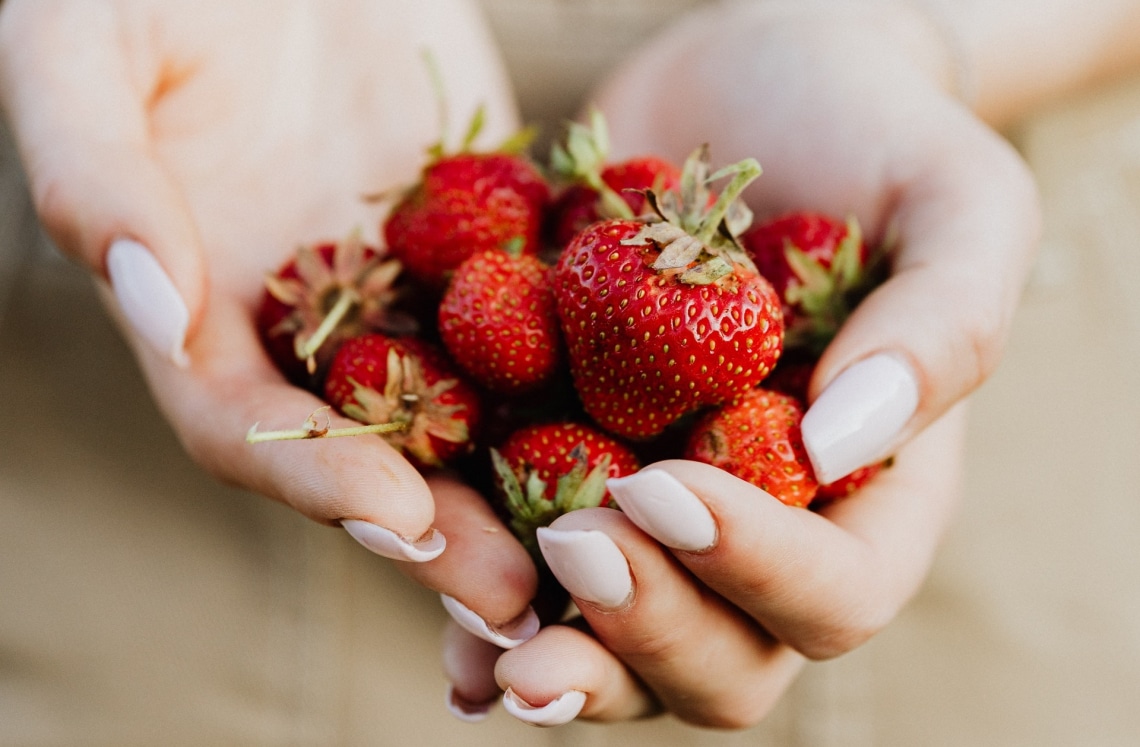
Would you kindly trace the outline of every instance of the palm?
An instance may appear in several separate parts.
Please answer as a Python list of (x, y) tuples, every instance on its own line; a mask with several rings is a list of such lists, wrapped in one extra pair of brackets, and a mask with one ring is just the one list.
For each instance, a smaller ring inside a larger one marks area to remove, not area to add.
[[(155, 4), (153, 15), (169, 45), (158, 53), (165, 76), (157, 81), (164, 89), (151, 109), (154, 146), (182, 189), (201, 233), (215, 292), (248, 297), (260, 289), (260, 275), (278, 264), (299, 242), (340, 236), (357, 228), (374, 237), (382, 206), (362, 198), (412, 181), (423, 160), (425, 147), (441, 136), (436, 100), (422, 51), (429, 48), (443, 71), (453, 118), (467, 116), (481, 99), (491, 105), (493, 127), (506, 128), (511, 114), (500, 91), (491, 90), (494, 69), (478, 74), (479, 64), (456, 62), (472, 42), (446, 43), (427, 20), (391, 18), (410, 14), (396, 3), (269, 3), (250, 0), (239, 5), (219, 3), (219, 13), (205, 13), (199, 8)], [(154, 59), (139, 59), (140, 67), (156, 65)]]

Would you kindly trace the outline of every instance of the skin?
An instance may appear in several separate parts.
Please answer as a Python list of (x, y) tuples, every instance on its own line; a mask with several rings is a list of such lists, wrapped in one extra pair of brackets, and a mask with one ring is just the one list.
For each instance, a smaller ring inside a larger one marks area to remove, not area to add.
[[(561, 518), (558, 527), (599, 529), (611, 537), (628, 559), (636, 585), (628, 605), (607, 611), (580, 600), (580, 625), (554, 625), (497, 659), (453, 629), (444, 640), (447, 671), (457, 690), (469, 702), (486, 702), (507, 686), (536, 706), (574, 688), (588, 693), (581, 718), (611, 721), (671, 710), (691, 723), (737, 728), (761, 721), (808, 658), (828, 658), (857, 646), (889, 622), (919, 586), (955, 504), (963, 417), (962, 401), (996, 366), (1035, 244), (1039, 222), (1032, 180), (1011, 148), (951, 93), (956, 80), (944, 38), (902, 3), (885, 2), (808, 16), (812, 4), (775, 2), (687, 17), (608, 80), (594, 98), (609, 119), (615, 157), (650, 151), (680, 160), (694, 144), (710, 140), (722, 163), (758, 155), (766, 171), (748, 197), (761, 215), (804, 205), (857, 217), (873, 238), (896, 226), (900, 245), (891, 280), (863, 304), (825, 355), (811, 387), (814, 398), (846, 365), (887, 349), (906, 357), (920, 377), (920, 409), (898, 440), (898, 464), (854, 499), (817, 514), (784, 507), (755, 488), (705, 466), (683, 462), (660, 463), (707, 504), (719, 528), (719, 543), (701, 554), (669, 551), (613, 510), (582, 511)], [(242, 442), (248, 426), (293, 427), (321, 403), (284, 382), (261, 351), (251, 321), (264, 273), (282, 263), (298, 242), (340, 236), (355, 225), (374, 237), (382, 208), (359, 199), (412, 181), (440, 125), (419, 49), (431, 45), (442, 71), (456, 133), (479, 101), (488, 105), (487, 143), (494, 143), (518, 126), (509, 87), (491, 44), (467, 3), (329, 2), (7, 0), (0, 15), (0, 97), (21, 153), (40, 217), (60, 248), (105, 280), (104, 255), (115, 236), (132, 235), (155, 253), (191, 311), (190, 366), (180, 369), (136, 339), (125, 324), (153, 395), (190, 453), (213, 476), (283, 502), (320, 523), (362, 518), (414, 539), (433, 526), (448, 537), (448, 550), (433, 562), (401, 565), (414, 580), (458, 599), (494, 625), (519, 617), (537, 594), (537, 572), (479, 495), (448, 474), (423, 478), (377, 438), (251, 449)], [(982, 101), (1001, 100), (984, 84)]]

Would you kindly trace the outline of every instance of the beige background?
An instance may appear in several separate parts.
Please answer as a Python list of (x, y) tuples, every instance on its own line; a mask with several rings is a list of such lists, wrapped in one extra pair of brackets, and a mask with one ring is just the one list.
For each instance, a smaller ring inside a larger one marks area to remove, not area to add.
[[(0, 304), (0, 398), (5, 434), (0, 444), (0, 745), (186, 745), (607, 744), (816, 745), (1135, 745), (1140, 737), (1140, 488), (1140, 294), (1140, 82), (1140, 78), (1103, 87), (1040, 113), (1012, 134), (1040, 178), (1047, 219), (1044, 243), (1003, 366), (974, 399), (965, 503), (924, 589), (889, 629), (859, 650), (834, 662), (812, 666), (767, 723), (745, 733), (719, 734), (679, 726), (668, 719), (611, 727), (576, 724), (546, 731), (525, 727), (499, 711), (481, 725), (461, 724), (445, 712), (437, 647), (444, 614), (435, 595), (416, 588), (341, 532), (316, 526), (260, 498), (218, 487), (189, 462), (154, 409), (124, 345), (106, 320), (84, 273), (46, 251), (28, 252), (27, 228), (17, 221), (23, 194), (8, 183), (0, 197)], [(528, 115), (558, 118), (567, 105), (549, 93), (558, 58), (541, 70), (527, 65), (553, 48), (535, 42), (532, 48), (514, 47), (507, 61), (534, 72), (526, 87)], [(571, 36), (559, 47), (591, 64), (614, 46), (585, 25), (576, 32), (598, 43), (592, 55)], [(487, 2), (500, 34), (521, 34), (508, 22), (527, 2)], [(551, 3), (547, 13), (599, 13), (602, 3)], [(610, 1), (607, 12), (633, 14), (632, 3)], [(659, 21), (639, 14), (646, 29)]]

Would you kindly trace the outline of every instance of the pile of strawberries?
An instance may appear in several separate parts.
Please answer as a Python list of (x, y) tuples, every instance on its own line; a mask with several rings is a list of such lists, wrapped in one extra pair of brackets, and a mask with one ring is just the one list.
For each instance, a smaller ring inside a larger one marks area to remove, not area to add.
[[(811, 366), (852, 308), (880, 280), (880, 252), (868, 250), (854, 221), (798, 212), (752, 227), (752, 215), (738, 197), (761, 170), (752, 158), (713, 172), (706, 147), (698, 148), (682, 167), (653, 156), (608, 162), (605, 123), (597, 114), (588, 125), (574, 123), (543, 166), (525, 156), (522, 140), (487, 153), (471, 151), (477, 123), (457, 153), (434, 148), (418, 183), (395, 197), (381, 228), (386, 248), (365, 245), (357, 236), (304, 248), (269, 278), (257, 321), (266, 350), (284, 375), (357, 422), (383, 425), (381, 436), (422, 470), (451, 466), (491, 496), (518, 537), (533, 547), (534, 531), (570, 509), (610, 505), (605, 478), (631, 473), (649, 461), (672, 457), (695, 459), (726, 469), (790, 505), (803, 506), (849, 494), (878, 469), (866, 469), (833, 485), (817, 484), (798, 433)], [(328, 435), (314, 424), (308, 436)]]

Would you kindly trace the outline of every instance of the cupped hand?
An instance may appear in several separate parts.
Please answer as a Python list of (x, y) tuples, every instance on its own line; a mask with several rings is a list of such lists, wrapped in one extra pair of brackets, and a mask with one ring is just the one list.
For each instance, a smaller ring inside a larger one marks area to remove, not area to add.
[(956, 92), (971, 79), (935, 20), (917, 14), (913, 4), (885, 0), (859, 4), (824, 2), (735, 4), (691, 17), (646, 49), (604, 87), (596, 100), (608, 119), (615, 150), (620, 154), (648, 151), (682, 156), (700, 142), (710, 142), (715, 159), (729, 164), (744, 157), (757, 157), (765, 171), (747, 195), (759, 218), (799, 209), (856, 217), (872, 242), (892, 245), (890, 278), (857, 308), (819, 361), (811, 386), (812, 411), (805, 422), (805, 440), (818, 474), (825, 483), (891, 453), (981, 384), (998, 365), (1036, 246), (1040, 222), (1035, 186), (1026, 166), (1008, 143), (969, 111)]
[[(719, 728), (744, 728), (761, 722), (808, 661), (835, 657), (861, 644), (891, 621), (921, 584), (957, 495), (964, 406), (958, 406), (905, 446), (893, 466), (853, 496), (816, 511), (788, 507), (759, 489), (713, 467), (688, 461), (662, 461), (610, 484), (623, 510), (591, 509), (567, 513), (541, 532), (540, 544), (551, 570), (570, 593), (582, 618), (544, 628), (529, 640), (495, 657), (480, 643), (453, 632), (444, 645), (456, 713), (475, 713), (503, 690), (502, 703), (516, 718), (539, 725), (556, 725), (577, 718), (612, 722), (669, 711), (688, 723)], [(498, 689), (490, 687), (492, 665)]]
[(686, 19), (639, 53), (602, 88), (595, 102), (608, 118), (616, 158), (647, 152), (681, 157), (704, 141), (723, 164), (755, 156), (765, 170), (748, 197), (759, 217), (806, 209), (857, 218), (873, 242), (891, 239), (891, 276), (857, 308), (816, 365), (803, 434), (816, 474), (825, 482), (895, 453), (897, 462), (855, 496), (815, 512), (787, 508), (752, 486), (703, 465), (676, 461), (653, 465), (613, 488), (625, 513), (592, 510), (562, 517), (544, 533), (544, 555), (577, 602), (587, 626), (553, 626), (498, 659), (496, 671), (507, 707), (521, 719), (547, 725), (579, 717), (609, 721), (666, 709), (695, 724), (744, 727), (764, 717), (806, 659), (828, 658), (856, 647), (889, 622), (920, 586), (956, 502), (965, 399), (997, 366), (1035, 247), (1039, 220), (1034, 184), (1014, 150), (956, 97), (955, 56), (936, 23), (904, 3), (775, 2), (724, 5)]
[(466, 3), (234, 0), (179, 2), (151, 0), (10, 0), (0, 12), (0, 93), (40, 217), (58, 246), (101, 280), (110, 306), (135, 350), (153, 394), (192, 457), (221, 480), (275, 498), (318, 522), (343, 525), (364, 545), (391, 558), (424, 561), (443, 550), (443, 536), (432, 531), (435, 507), (425, 479), (379, 437), (247, 445), (244, 433), (258, 420), (264, 428), (296, 428), (323, 403), (285, 382), (263, 352), (252, 322), (266, 273), (279, 267), (303, 243), (340, 239), (356, 231), (375, 241), (382, 207), (363, 198), (416, 180), (428, 146), (442, 137), (437, 97), (423, 52), (429, 51), (439, 68), (452, 123), (460, 123), (485, 104), (487, 142), (496, 142), (517, 127), (509, 88), (478, 18)]

